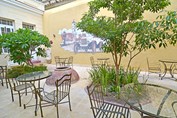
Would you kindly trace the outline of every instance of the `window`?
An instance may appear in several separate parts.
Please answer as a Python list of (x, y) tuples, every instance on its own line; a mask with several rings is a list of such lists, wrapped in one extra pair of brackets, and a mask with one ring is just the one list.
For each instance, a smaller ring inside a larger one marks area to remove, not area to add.
[[(6, 33), (14, 32), (14, 21), (9, 19), (1, 18), (0, 19), (0, 35)], [(9, 49), (5, 48), (2, 47), (2, 54), (6, 54), (9, 53)]]
[(0, 19), (0, 24), (5, 25), (13, 26), (13, 21), (12, 20)]
[(27, 23), (22, 23), (22, 27), (24, 28), (28, 28), (32, 30), (35, 30), (35, 25)]

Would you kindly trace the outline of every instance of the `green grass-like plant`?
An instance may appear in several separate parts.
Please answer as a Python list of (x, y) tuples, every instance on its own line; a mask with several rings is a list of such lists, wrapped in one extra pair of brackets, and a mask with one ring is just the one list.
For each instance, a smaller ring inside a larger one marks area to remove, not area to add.
[[(130, 83), (138, 83), (138, 79), (139, 69), (135, 70), (137, 69), (131, 68), (126, 71), (125, 69), (121, 67), (118, 73), (118, 76), (116, 73), (116, 69), (114, 68), (110, 68), (106, 66), (101, 66), (97, 68), (92, 68), (89, 72), (90, 78), (94, 81), (92, 82), (99, 83), (102, 85), (104, 92), (104, 94), (107, 94), (107, 92), (113, 92), (117, 94), (119, 96), (120, 91), (122, 86), (123, 86)], [(118, 85), (116, 81), (116, 80), (119, 80)]]

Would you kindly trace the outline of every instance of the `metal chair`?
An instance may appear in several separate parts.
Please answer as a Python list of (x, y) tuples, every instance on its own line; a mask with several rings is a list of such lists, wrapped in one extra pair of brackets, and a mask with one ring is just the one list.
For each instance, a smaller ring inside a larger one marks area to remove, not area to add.
[(115, 104), (104, 101), (102, 88), (101, 85), (92, 83), (91, 85), (87, 86), (87, 89), (90, 102), (92, 111), (93, 113), (94, 118), (130, 118), (131, 116), (129, 108), (127, 108), (127, 107)]
[(7, 88), (8, 88), (7, 74), (7, 66), (0, 66), (0, 75), (1, 85), (4, 86), (4, 79), (5, 81)]
[(73, 56), (70, 56), (66, 62), (65, 61), (65, 66), (69, 66), (68, 67), (72, 66), (73, 68)]
[[(32, 92), (32, 85), (29, 83), (19, 82), (14, 78), (8, 78), (7, 77), (10, 88), (12, 100), (13, 103), (14, 101), (14, 95), (17, 95), (18, 93), (19, 101), (19, 105), (21, 108), (21, 97), (23, 94), (27, 95), (27, 93)], [(27, 91), (27, 89), (30, 89), (30, 91)]]
[(67, 59), (63, 58), (61, 58), (58, 56), (53, 57), (55, 58), (56, 68), (59, 66), (65, 66), (65, 60)]
[(149, 74), (154, 73), (158, 74), (160, 78), (161, 76), (161, 68), (159, 63), (149, 63), (148, 57), (147, 59), (148, 73), (148, 77), (149, 75)]
[[(57, 112), (57, 118), (59, 118), (59, 115), (58, 104), (66, 103), (67, 102), (69, 103), (69, 108), (71, 112), (70, 94), (71, 80), (71, 74), (65, 74), (63, 77), (56, 80), (55, 85), (56, 89), (51, 92), (48, 92), (44, 90), (45, 88), (45, 86), (43, 87), (42, 92), (42, 94), (39, 90), (38, 93), (40, 99), (39, 104), (41, 112), (41, 117), (43, 117), (43, 112), (42, 107), (45, 107), (55, 105)], [(65, 97), (68, 97), (68, 101), (63, 101)], [(42, 102), (45, 102), (43, 105)]]
[(91, 56), (90, 59), (91, 64), (92, 68), (99, 68), (97, 67), (101, 66), (101, 62), (100, 64), (99, 62), (94, 60), (93, 56)]

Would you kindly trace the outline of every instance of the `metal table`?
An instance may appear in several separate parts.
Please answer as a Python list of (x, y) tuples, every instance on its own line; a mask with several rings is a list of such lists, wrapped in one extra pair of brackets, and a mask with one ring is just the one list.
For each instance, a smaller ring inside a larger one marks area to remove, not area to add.
[(163, 62), (164, 68), (164, 73), (162, 77), (160, 78), (163, 79), (167, 73), (168, 70), (172, 78), (174, 78), (174, 76), (172, 72), (173, 70), (174, 64), (176, 64), (177, 62), (177, 60), (159, 60), (162, 64)]
[[(39, 72), (35, 72), (24, 74), (16, 78), (17, 81), (22, 82), (27, 82), (31, 83), (34, 89), (34, 92), (36, 101), (35, 105), (32, 105), (26, 106), (26, 104), (24, 104), (24, 108), (28, 107), (35, 106), (35, 116), (37, 116), (37, 112), (38, 100), (37, 93), (40, 88), (40, 80), (44, 79), (52, 75), (52, 72), (46, 71), (37, 71)], [(38, 81), (38, 85), (36, 88), (35, 81)]]
[(109, 58), (97, 58), (98, 62), (99, 60), (102, 65), (107, 65), (108, 63)]
[(152, 118), (176, 118), (177, 116), (177, 91), (167, 88), (156, 85), (146, 84), (128, 84), (123, 87), (121, 91), (121, 99), (125, 101), (132, 109), (137, 111), (140, 113), (142, 118), (145, 116), (148, 116)]

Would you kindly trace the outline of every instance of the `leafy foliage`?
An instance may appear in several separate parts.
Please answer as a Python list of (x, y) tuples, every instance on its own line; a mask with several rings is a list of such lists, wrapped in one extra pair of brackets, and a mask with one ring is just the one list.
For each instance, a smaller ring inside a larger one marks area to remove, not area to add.
[[(109, 53), (113, 54), (112, 55), (117, 72), (118, 72), (121, 66), (122, 57), (125, 56), (130, 56), (129, 62), (127, 68), (131, 67), (130, 66), (130, 63), (134, 57), (144, 50), (151, 48), (155, 48), (156, 44), (159, 43), (159, 45), (166, 47), (166, 41), (162, 40), (166, 38), (166, 32), (165, 34), (162, 30), (158, 30), (158, 28), (154, 27), (153, 23), (143, 20), (143, 14), (145, 11), (149, 11), (154, 13), (164, 9), (166, 6), (170, 5), (170, 4), (169, 0), (113, 0), (94, 0), (90, 2), (89, 3), (89, 10), (83, 16), (81, 20), (77, 25), (77, 27), (85, 31), (95, 35), (101, 38), (106, 42), (103, 47), (103, 51)], [(108, 16), (103, 14), (99, 15), (101, 9), (105, 9), (111, 12), (113, 16)]]
[(24, 74), (37, 71), (46, 71), (47, 70), (47, 66), (42, 65), (36, 66), (31, 67), (33, 66), (26, 66), (28, 65), (24, 66), (15, 66), (10, 69), (8, 69), (7, 77), (10, 78), (15, 78), (23, 74)]
[(51, 47), (49, 39), (45, 36), (40, 34), (36, 31), (33, 31), (29, 29), (19, 29), (15, 32), (13, 32), (6, 34), (2, 34), (0, 37), (0, 46), (6, 48), (8, 48), (10, 52), (10, 59), (16, 63), (20, 64), (24, 64), (24, 63), (28, 65), (32, 64), (31, 62), (32, 54), (32, 50), (33, 52), (36, 48), (36, 52), (37, 56), (41, 56), (44, 57), (46, 56), (45, 49), (40, 46)]

